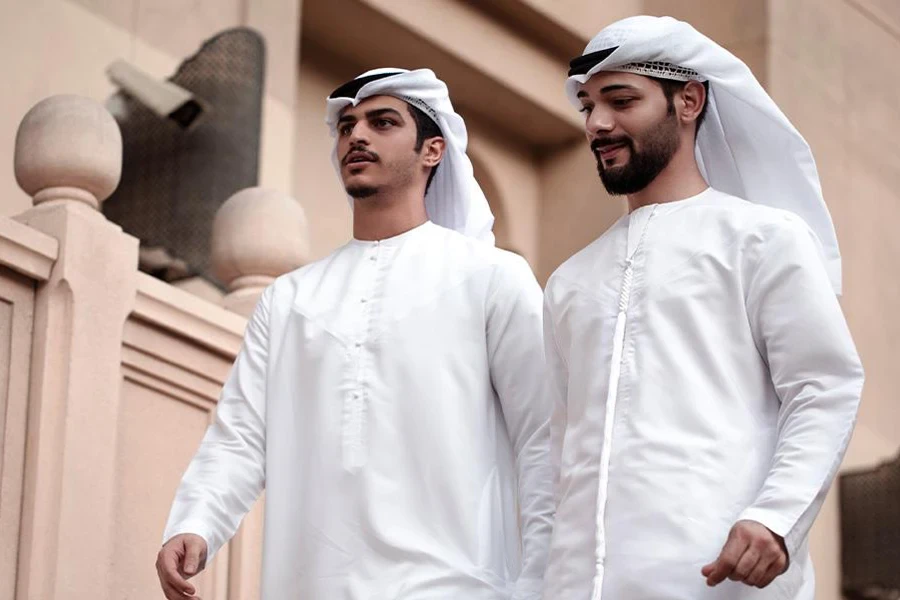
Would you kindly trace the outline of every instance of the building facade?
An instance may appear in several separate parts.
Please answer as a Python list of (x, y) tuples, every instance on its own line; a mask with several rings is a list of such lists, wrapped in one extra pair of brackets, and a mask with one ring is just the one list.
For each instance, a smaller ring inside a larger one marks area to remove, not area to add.
[[(262, 33), (267, 46), (259, 184), (297, 199), (309, 223), (304, 260), (319, 259), (350, 238), (350, 208), (330, 161), (332, 140), (323, 121), (326, 95), (363, 70), (383, 66), (431, 68), (449, 84), (452, 100), (469, 125), (471, 161), (495, 213), (497, 243), (526, 257), (542, 284), (561, 262), (596, 237), (624, 212), (623, 201), (606, 196), (581, 131), (581, 118), (562, 94), (567, 64), (604, 25), (631, 14), (671, 15), (688, 21), (743, 59), (812, 146), (842, 249), (845, 279), (842, 303), (868, 375), (857, 428), (844, 467), (869, 466), (895, 454), (900, 446), (900, 405), (894, 399), (900, 380), (895, 357), (900, 355), (900, 276), (900, 242), (894, 232), (900, 220), (900, 60), (900, 5), (890, 0), (413, 0), (6, 0), (0, 7), (0, 61), (6, 82), (0, 105), (0, 216), (8, 218), (28, 212), (33, 199), (18, 186), (13, 171), (16, 133), (25, 114), (39, 101), (55, 94), (75, 94), (103, 102), (116, 90), (103, 71), (119, 57), (162, 79), (217, 32), (246, 25)], [(178, 431), (191, 438), (167, 454), (172, 471), (160, 475), (160, 487), (111, 516), (111, 536), (137, 539), (114, 565), (108, 597), (157, 598), (153, 560), (174, 486), (202, 431), (201, 420)], [(837, 501), (832, 493), (814, 529), (811, 544), (822, 600), (839, 599), (840, 571)], [(124, 428), (147, 445), (130, 449), (130, 462), (119, 464), (123, 494), (133, 493), (152, 460), (155, 426), (168, 431), (165, 418), (179, 418), (175, 410), (142, 421), (138, 408), (118, 415)], [(217, 571), (214, 598), (245, 598), (237, 590), (252, 589), (253, 567), (232, 564)], [(21, 571), (30, 529), (24, 528), (6, 563)], [(202, 321), (203, 308), (177, 291), (172, 302)], [(218, 290), (182, 285), (212, 305), (225, 302)], [(72, 497), (62, 496), (56, 512), (91, 512)], [(227, 315), (216, 313), (231, 337), (241, 328)], [(27, 463), (18, 495), (29, 499)], [(25, 594), (22, 582), (12, 599), (45, 597)], [(222, 346), (217, 355), (220, 363), (231, 351)], [(253, 553), (233, 553), (252, 563)], [(52, 589), (66, 589), (61, 578)]]

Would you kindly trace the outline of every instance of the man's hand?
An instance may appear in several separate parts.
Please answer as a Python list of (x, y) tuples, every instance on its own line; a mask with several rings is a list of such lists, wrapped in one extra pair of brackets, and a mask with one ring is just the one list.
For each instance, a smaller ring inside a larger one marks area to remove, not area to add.
[(180, 534), (170, 539), (159, 552), (157, 557), (156, 566), (161, 586), (165, 596), (169, 600), (185, 600), (185, 598), (195, 598), (195, 587), (186, 581), (204, 569), (208, 550), (205, 540), (200, 536), (193, 534)]
[(701, 573), (706, 577), (708, 586), (716, 586), (726, 578), (760, 588), (766, 587), (778, 576), (787, 570), (789, 558), (783, 539), (758, 522), (745, 520), (737, 522), (731, 530), (725, 545), (716, 561), (703, 567)]

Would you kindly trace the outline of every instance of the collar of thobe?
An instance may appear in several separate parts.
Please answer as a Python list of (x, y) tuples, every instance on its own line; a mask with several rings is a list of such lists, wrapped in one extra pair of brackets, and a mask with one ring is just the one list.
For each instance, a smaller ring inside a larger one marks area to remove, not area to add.
[(391, 246), (400, 245), (412, 239), (428, 233), (435, 225), (429, 221), (428, 221), (411, 229), (393, 236), (379, 240), (361, 240), (354, 237), (350, 240), (351, 245), (366, 247), (378, 245), (385, 246)]
[(815, 233), (821, 248), (822, 259), (835, 292), (841, 293), (841, 258), (832, 220), (823, 198), (818, 172), (809, 146), (742, 61), (688, 24), (669, 17), (636, 16), (621, 20), (605, 28), (589, 42), (582, 55), (572, 60), (565, 92), (574, 106), (581, 107), (577, 96), (578, 86), (600, 71), (621, 71), (681, 81), (696, 80), (709, 82), (708, 109), (698, 133), (695, 152), (702, 175), (713, 188), (752, 202), (788, 210), (800, 216)]
[(707, 186), (704, 190), (694, 195), (681, 199), (639, 206), (628, 213), (631, 215), (638, 213), (653, 211), (658, 212), (670, 212), (688, 206), (705, 202), (708, 199), (713, 196), (714, 192), (713, 188)]
[[(410, 71), (394, 68), (384, 68), (366, 72), (335, 90), (328, 98), (326, 122), (332, 135), (336, 137), (336, 125), (342, 111), (348, 106), (355, 106), (364, 99), (372, 96), (385, 95), (396, 97), (418, 108), (436, 122), (445, 140), (445, 151), (441, 163), (425, 197), (426, 211), (430, 220), (436, 224), (489, 243), (494, 244), (493, 226), (494, 218), (484, 193), (474, 176), (472, 164), (466, 153), (468, 135), (464, 120), (455, 111), (450, 100), (447, 86), (429, 68)], [(336, 138), (331, 160), (340, 177), (340, 169)]]

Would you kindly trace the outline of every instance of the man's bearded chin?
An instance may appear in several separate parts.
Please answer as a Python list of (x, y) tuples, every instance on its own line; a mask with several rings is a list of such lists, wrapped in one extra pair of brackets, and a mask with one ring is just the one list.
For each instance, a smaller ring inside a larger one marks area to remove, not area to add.
[[(677, 122), (671, 114), (638, 138), (642, 149), (637, 151), (633, 140), (629, 138), (616, 139), (615, 143), (622, 143), (629, 149), (629, 160), (625, 165), (606, 168), (601, 157), (597, 155), (598, 172), (602, 182), (608, 193), (612, 195), (627, 195), (636, 193), (647, 187), (668, 165), (680, 144), (677, 129)], [(595, 140), (592, 144), (592, 148), (609, 143), (609, 141)]]
[(345, 189), (349, 196), (355, 199), (364, 199), (376, 195), (379, 191), (377, 187), (369, 185), (348, 185)]

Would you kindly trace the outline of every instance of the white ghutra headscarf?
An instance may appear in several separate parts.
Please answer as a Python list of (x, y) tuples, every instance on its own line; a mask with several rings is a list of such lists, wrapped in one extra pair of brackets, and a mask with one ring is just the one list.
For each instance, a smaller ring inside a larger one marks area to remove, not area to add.
[[(412, 71), (394, 68), (383, 68), (366, 72), (335, 90), (328, 98), (326, 122), (334, 136), (341, 112), (349, 105), (355, 106), (367, 97), (384, 95), (396, 97), (420, 109), (437, 124), (446, 142), (445, 153), (425, 198), (426, 211), (430, 220), (436, 224), (489, 243), (494, 244), (493, 226), (494, 218), (485, 195), (475, 179), (471, 162), (466, 154), (468, 136), (464, 120), (454, 111), (446, 84), (429, 69), (420, 69)], [(332, 161), (340, 177), (340, 166), (336, 141), (332, 154)]]
[(742, 61), (688, 24), (669, 17), (638, 16), (623, 19), (603, 29), (585, 48), (583, 55), (572, 60), (565, 91), (571, 102), (580, 108), (577, 96), (578, 87), (599, 71), (620, 71), (680, 81), (696, 80), (709, 82), (708, 109), (697, 136), (696, 155), (700, 170), (711, 187), (752, 202), (788, 210), (800, 216), (816, 235), (821, 246), (823, 260), (836, 294), (841, 292), (841, 259), (832, 220), (824, 201), (816, 167), (809, 145), (781, 111)]

